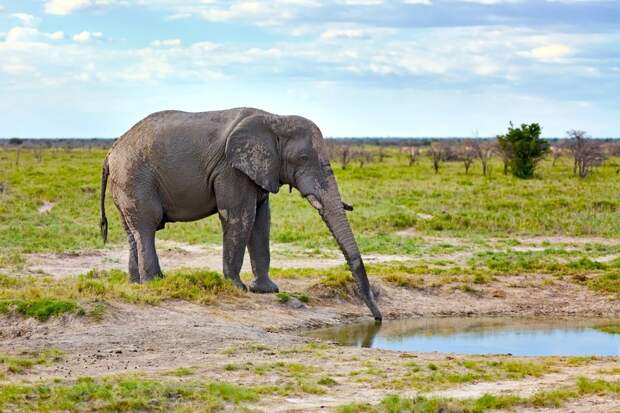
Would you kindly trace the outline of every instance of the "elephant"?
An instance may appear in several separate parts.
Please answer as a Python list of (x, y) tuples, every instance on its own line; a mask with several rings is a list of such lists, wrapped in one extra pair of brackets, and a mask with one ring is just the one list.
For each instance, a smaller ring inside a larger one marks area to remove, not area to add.
[(218, 213), (223, 231), (223, 274), (239, 288), (248, 289), (239, 276), (247, 246), (254, 278), (249, 289), (257, 293), (278, 293), (278, 287), (269, 277), (270, 253), (269, 245), (270, 223), (269, 193), (278, 193), (280, 187), (287, 184), (295, 188), (318, 212), (338, 244), (356, 281), (359, 294), (377, 321), (383, 318), (375, 302), (361, 255), (345, 212), (350, 207), (342, 201), (320, 129), (311, 120), (298, 116), (283, 116), (252, 108), (236, 108), (228, 110), (200, 112), (166, 111), (153, 113), (137, 123), (113, 144), (103, 163), (100, 200), (100, 228), (104, 243), (107, 239), (108, 225), (105, 210), (106, 187), (109, 179), (111, 193), (129, 242), (129, 281), (141, 283), (163, 276), (155, 248), (155, 233), (168, 223), (193, 221)]

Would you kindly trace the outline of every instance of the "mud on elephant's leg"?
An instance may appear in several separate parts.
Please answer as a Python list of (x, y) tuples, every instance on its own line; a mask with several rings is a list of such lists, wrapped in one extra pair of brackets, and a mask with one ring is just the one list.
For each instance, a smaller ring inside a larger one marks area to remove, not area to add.
[(279, 291), (278, 286), (269, 278), (270, 254), (269, 242), (270, 224), (270, 211), (268, 198), (258, 204), (256, 213), (256, 217), (248, 245), (252, 268), (255, 278), (250, 286), (250, 291), (258, 293), (274, 293)]
[(129, 246), (129, 256), (128, 269), (130, 278), (130, 282), (140, 283), (140, 276), (138, 264), (138, 259), (137, 246), (136, 241), (132, 233), (127, 224), (125, 217), (121, 213), (121, 218), (123, 226), (126, 232)]
[(219, 215), (223, 230), (223, 270), (224, 276), (228, 278), (238, 287), (244, 290), (248, 289), (241, 280), (240, 275), (245, 252), (254, 222), (256, 210), (256, 197), (246, 193), (242, 200), (237, 199), (228, 203), (226, 200), (218, 200), (218, 207)]

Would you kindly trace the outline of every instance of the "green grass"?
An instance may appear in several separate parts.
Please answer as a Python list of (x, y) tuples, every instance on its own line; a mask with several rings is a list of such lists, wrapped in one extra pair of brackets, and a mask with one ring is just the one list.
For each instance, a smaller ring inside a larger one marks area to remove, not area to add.
[(55, 349), (45, 349), (45, 350), (25, 352), (17, 355), (12, 355), (0, 354), (0, 365), (5, 367), (9, 373), (20, 374), (25, 372), (36, 365), (46, 365), (51, 363), (61, 361), (63, 353), (59, 350)]
[(309, 303), (310, 299), (308, 295), (304, 293), (296, 292), (280, 292), (275, 294), (277, 298), (280, 303), (284, 304), (289, 302), (291, 298), (295, 298), (302, 302), (303, 303)]
[[(396, 254), (415, 253), (423, 245), (418, 238), (397, 236), (397, 231), (413, 227), (419, 235), (452, 235), (474, 238), (493, 236), (540, 235), (598, 236), (614, 238), (620, 236), (620, 223), (617, 218), (619, 204), (608, 195), (620, 192), (620, 184), (611, 161), (586, 179), (572, 177), (570, 160), (564, 158), (555, 168), (547, 161), (540, 166), (540, 178), (525, 181), (502, 175), (496, 159), (491, 177), (482, 177), (476, 166), (469, 175), (465, 175), (461, 163), (446, 163), (439, 175), (434, 175), (428, 159), (422, 159), (420, 164), (411, 167), (392, 150), (392, 157), (385, 162), (366, 165), (362, 168), (354, 165), (344, 170), (334, 167), (344, 200), (355, 205), (355, 211), (348, 215), (360, 244), (363, 253), (375, 252)], [(40, 163), (31, 150), (21, 150), (19, 169), (15, 165), (16, 151), (0, 150), (0, 180), (9, 188), (0, 195), (0, 266), (18, 266), (23, 264), (22, 253), (37, 251), (64, 251), (101, 247), (98, 231), (98, 197), (102, 162), (105, 155), (104, 150), (45, 150)], [(296, 193), (282, 192), (272, 197), (272, 241), (287, 243), (317, 251), (325, 247), (337, 248), (335, 243), (315, 211)], [(171, 224), (158, 233), (158, 237), (192, 243), (221, 243), (221, 232), (217, 216), (196, 222)], [(111, 242), (121, 244), (126, 240), (109, 194), (107, 200)], [(45, 202), (52, 202), (56, 205), (49, 212), (42, 214), (36, 210)], [(431, 219), (419, 219), (419, 213), (432, 215)]]
[(596, 277), (587, 281), (587, 285), (593, 290), (598, 291), (615, 294), (615, 295), (620, 296), (620, 272), (614, 270), (614, 272), (603, 274)]
[(40, 298), (42, 299), (12, 300), (0, 300), (0, 314), (18, 314), (25, 317), (31, 318), (35, 318), (40, 321), (46, 321), (51, 317), (67, 314), (72, 314), (84, 315), (84, 310), (77, 304), (73, 301), (51, 298)]
[(620, 334), (620, 323), (612, 323), (614, 324), (610, 324), (599, 326), (593, 327), (597, 330), (610, 334)]
[(168, 375), (178, 377), (183, 377), (190, 376), (194, 375), (194, 370), (190, 368), (179, 368), (174, 370), (167, 373), (165, 374)]
[(393, 373), (387, 378), (377, 382), (377, 386), (390, 389), (409, 389), (413, 388), (419, 391), (429, 391), (441, 388), (445, 388), (460, 384), (484, 381), (488, 382), (502, 380), (519, 380), (531, 377), (539, 377), (557, 369), (555, 362), (551, 360), (526, 361), (512, 360), (506, 360), (496, 361), (483, 358), (479, 359), (469, 358), (464, 360), (429, 363), (425, 367), (415, 362), (406, 363), (407, 370), (399, 374)]
[(166, 277), (143, 284), (130, 283), (126, 273), (118, 270), (104, 271), (91, 271), (81, 276), (56, 279), (49, 277), (32, 276), (26, 277), (13, 277), (0, 275), (0, 314), (15, 314), (44, 321), (52, 317), (64, 314), (74, 314), (99, 320), (104, 316), (106, 309), (104, 302), (117, 300), (137, 304), (150, 304), (154, 305), (166, 300), (176, 299), (189, 301), (201, 304), (212, 304), (217, 298), (238, 297), (245, 294), (220, 274), (212, 271), (182, 270), (170, 271)]
[(367, 403), (356, 403), (340, 406), (335, 412), (340, 413), (394, 413), (398, 412), (407, 413), (479, 413), (501, 409), (518, 411), (518, 407), (557, 408), (562, 407), (566, 401), (594, 394), (599, 395), (620, 395), (620, 382), (609, 382), (602, 380), (592, 380), (579, 377), (576, 386), (555, 389), (550, 391), (543, 391), (526, 398), (513, 395), (499, 395), (486, 394), (478, 398), (461, 400), (442, 398), (428, 398), (424, 397), (404, 398), (397, 395), (390, 395), (384, 398), (379, 404), (374, 406)]
[(142, 284), (130, 283), (127, 273), (118, 270), (102, 271), (92, 271), (78, 277), (68, 277), (60, 279), (54, 279), (46, 277), (5, 277), (9, 285), (0, 288), (0, 299), (11, 297), (21, 300), (27, 300), (42, 296), (52, 297), (56, 299), (101, 301), (106, 300), (119, 300), (131, 303), (142, 304), (157, 304), (164, 300), (177, 299), (210, 305), (219, 296), (237, 297), (244, 294), (220, 274), (212, 271), (200, 270), (181, 270), (169, 272), (165, 278)]
[(171, 412), (189, 412), (198, 411), (211, 412), (222, 411), (233, 406), (241, 407), (245, 404), (258, 401), (262, 393), (256, 389), (242, 387), (227, 383), (194, 381), (188, 382), (175, 382), (158, 379), (150, 379), (139, 376), (120, 376), (100, 379), (82, 378), (73, 383), (8, 384), (0, 387), (0, 411), (33, 412), (63, 411), (70, 412), (96, 411), (105, 412), (144, 411)]

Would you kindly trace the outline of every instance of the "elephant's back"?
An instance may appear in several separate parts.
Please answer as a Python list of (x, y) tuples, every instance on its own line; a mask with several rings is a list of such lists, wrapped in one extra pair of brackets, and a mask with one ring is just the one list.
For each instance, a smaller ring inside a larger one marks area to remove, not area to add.
[(112, 149), (120, 146), (126, 149), (130, 148), (143, 150), (153, 145), (171, 145), (178, 147), (188, 143), (194, 147), (198, 144), (204, 144), (225, 138), (229, 128), (248, 109), (242, 108), (218, 111), (198, 112), (189, 112), (170, 110), (153, 113), (138, 122), (119, 138)]
[(229, 132), (237, 122), (248, 114), (248, 109), (241, 108), (223, 111), (199, 112), (165, 111), (152, 114), (138, 122), (115, 143), (108, 156), (108, 161), (113, 187), (121, 188), (126, 192), (135, 192), (144, 187), (154, 188), (159, 194), (167, 215), (176, 220), (187, 220), (204, 214), (199, 210), (211, 204), (211, 184), (214, 172), (224, 158), (225, 142)]
[(246, 108), (236, 108), (227, 110), (203, 112), (188, 112), (172, 110), (157, 112), (146, 117), (134, 125), (116, 141), (110, 152), (110, 158), (123, 158), (128, 161), (137, 160), (144, 160), (161, 164), (167, 161), (169, 163), (196, 158), (199, 154), (212, 153), (215, 146), (224, 146), (227, 135), (232, 127), (252, 109)]

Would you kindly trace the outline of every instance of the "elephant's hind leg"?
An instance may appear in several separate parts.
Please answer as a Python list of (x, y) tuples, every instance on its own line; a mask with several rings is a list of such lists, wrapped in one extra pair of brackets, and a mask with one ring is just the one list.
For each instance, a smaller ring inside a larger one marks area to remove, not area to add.
[(155, 234), (158, 226), (162, 219), (163, 215), (161, 204), (156, 199), (149, 199), (147, 203), (144, 199), (141, 199), (128, 210), (123, 211), (129, 233), (127, 237), (134, 240), (139, 278), (140, 283), (151, 280), (151, 279), (163, 277), (155, 247)]
[(155, 227), (151, 228), (142, 228), (138, 230), (133, 230), (132, 232), (136, 242), (136, 246), (138, 261), (138, 265), (141, 283), (157, 278), (161, 278), (163, 277), (155, 247)]
[(138, 259), (137, 244), (135, 238), (126, 221), (125, 217), (121, 213), (121, 218), (123, 226), (126, 232), (129, 246), (129, 258), (128, 269), (130, 277), (130, 282), (140, 283), (140, 275), (138, 263)]

